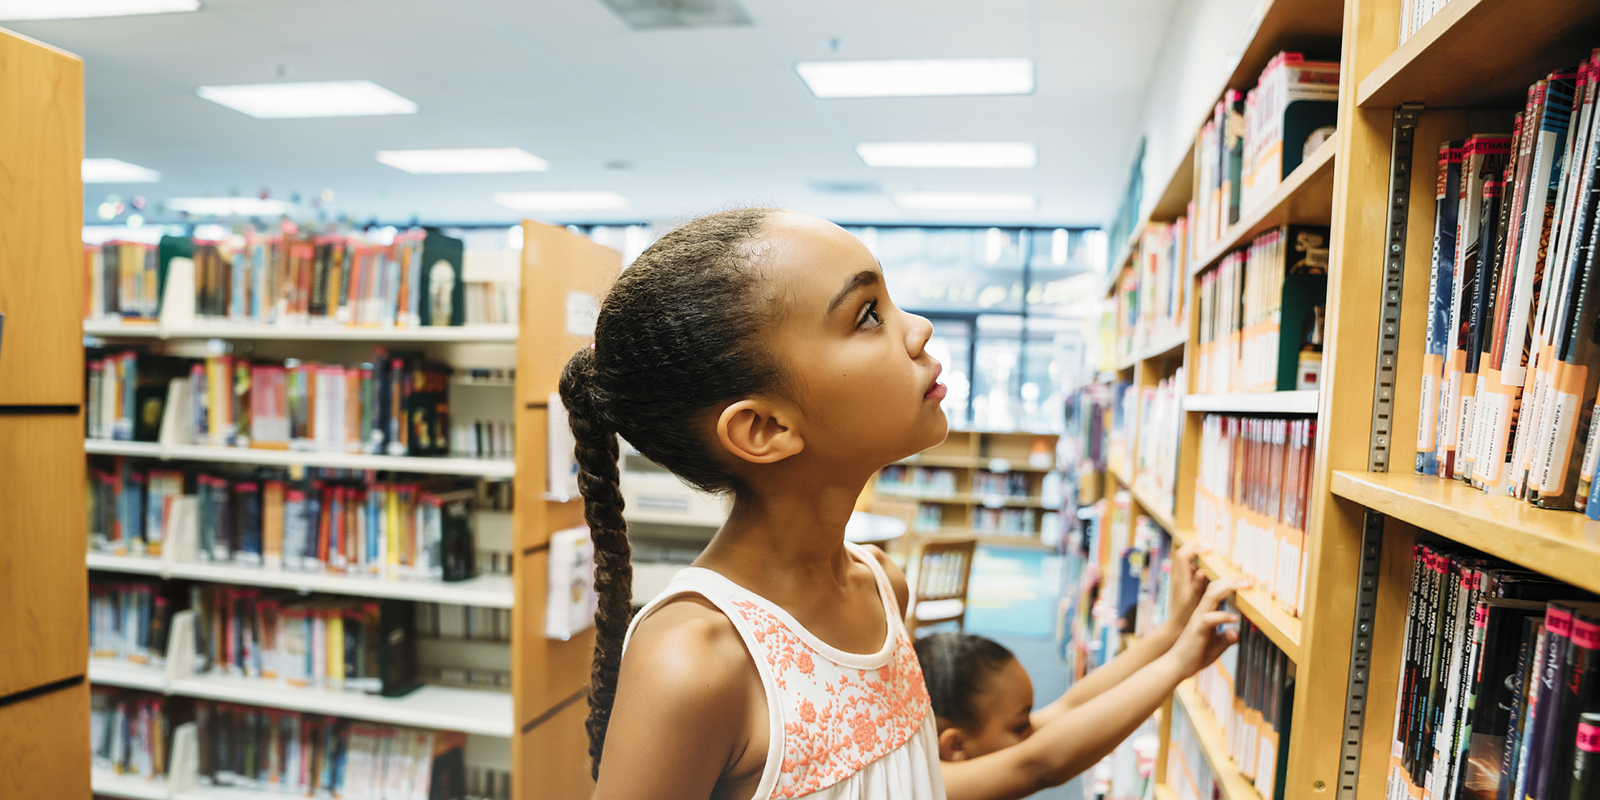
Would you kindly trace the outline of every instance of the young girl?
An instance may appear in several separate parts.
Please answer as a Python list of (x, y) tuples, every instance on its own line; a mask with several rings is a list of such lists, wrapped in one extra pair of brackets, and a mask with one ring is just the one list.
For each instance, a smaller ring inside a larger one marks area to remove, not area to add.
[[(947, 431), (939, 365), (924, 349), (933, 329), (927, 320), (898, 310), (888, 298), (878, 263), (854, 237), (831, 223), (795, 212), (741, 209), (701, 217), (665, 235), (625, 270), (601, 304), (593, 345), (568, 362), (559, 386), (575, 438), (585, 512), (596, 550), (597, 634), (587, 727), (599, 798), (943, 798), (935, 721), (912, 645), (901, 622), (907, 593), (903, 576), (876, 551), (844, 543), (844, 526), (865, 483), (879, 468), (941, 442)], [(692, 567), (683, 571), (630, 624), (630, 551), (617, 480), (618, 434), (649, 458), (699, 488), (733, 494), (731, 516)]]
[(1194, 569), (1192, 559), (1202, 551), (1193, 545), (1180, 549), (1173, 561), (1173, 599), (1168, 621), (1107, 664), (1089, 673), (1058, 699), (1036, 711), (1029, 674), (1005, 647), (985, 637), (962, 633), (937, 633), (918, 640), (915, 647), (930, 693), (937, 725), (944, 780), (949, 800), (1013, 800), (1065, 782), (1089, 769), (1112, 751), (1163, 703), (1180, 682), (1217, 658), (1238, 637), (1236, 632), (1207, 636), (1219, 625), (1237, 621), (1237, 616), (1217, 610), (1221, 601), (1243, 582), (1225, 581), (1212, 584)]

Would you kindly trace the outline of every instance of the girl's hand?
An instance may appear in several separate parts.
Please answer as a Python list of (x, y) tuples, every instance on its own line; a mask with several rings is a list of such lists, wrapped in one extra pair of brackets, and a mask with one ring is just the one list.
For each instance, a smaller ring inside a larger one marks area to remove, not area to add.
[(1178, 639), (1164, 657), (1171, 659), (1183, 678), (1191, 676), (1218, 658), (1224, 650), (1239, 640), (1237, 630), (1231, 629), (1218, 633), (1218, 626), (1235, 623), (1239, 620), (1236, 614), (1220, 610), (1220, 605), (1238, 589), (1247, 588), (1251, 583), (1246, 577), (1236, 577), (1209, 584)]
[(1197, 568), (1198, 557), (1209, 551), (1209, 547), (1197, 541), (1183, 546), (1174, 553), (1171, 559), (1171, 584), (1168, 619), (1181, 629), (1199, 605), (1210, 583), (1209, 578)]

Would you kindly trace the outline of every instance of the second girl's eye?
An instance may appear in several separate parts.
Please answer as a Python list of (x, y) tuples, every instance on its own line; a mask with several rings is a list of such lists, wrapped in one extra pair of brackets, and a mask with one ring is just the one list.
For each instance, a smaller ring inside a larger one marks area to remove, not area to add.
[(867, 305), (857, 323), (857, 328), (863, 328), (868, 329), (876, 327), (882, 324), (882, 319), (877, 309), (878, 305), (878, 301), (874, 300)]

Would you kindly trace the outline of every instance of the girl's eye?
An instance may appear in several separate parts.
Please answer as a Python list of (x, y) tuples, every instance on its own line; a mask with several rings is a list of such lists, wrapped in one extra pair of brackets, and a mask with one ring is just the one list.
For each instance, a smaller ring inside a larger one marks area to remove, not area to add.
[(878, 301), (874, 300), (868, 304), (857, 324), (857, 329), (868, 329), (876, 327), (882, 324), (882, 319), (877, 309), (878, 305)]

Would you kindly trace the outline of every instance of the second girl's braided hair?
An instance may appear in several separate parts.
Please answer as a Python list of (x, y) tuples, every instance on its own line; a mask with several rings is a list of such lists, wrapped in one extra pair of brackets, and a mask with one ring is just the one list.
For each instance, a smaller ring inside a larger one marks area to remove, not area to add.
[(595, 587), (599, 597), (587, 727), (592, 776), (597, 777), (615, 692), (624, 636), (631, 617), (631, 555), (618, 480), (618, 434), (646, 457), (702, 490), (720, 492), (737, 489), (737, 478), (713, 450), (714, 432), (706, 411), (721, 403), (775, 390), (782, 382), (782, 372), (760, 336), (773, 316), (775, 298), (763, 292), (753, 249), (770, 210), (748, 207), (702, 216), (674, 229), (648, 248), (624, 271), (600, 304), (593, 348), (583, 348), (569, 359), (558, 388), (575, 438), (578, 481), (595, 550)]

